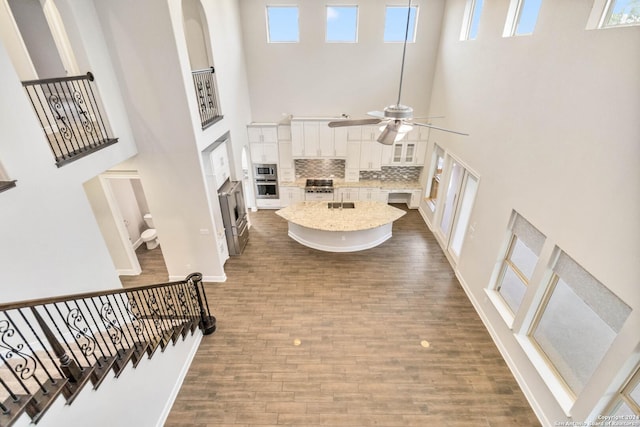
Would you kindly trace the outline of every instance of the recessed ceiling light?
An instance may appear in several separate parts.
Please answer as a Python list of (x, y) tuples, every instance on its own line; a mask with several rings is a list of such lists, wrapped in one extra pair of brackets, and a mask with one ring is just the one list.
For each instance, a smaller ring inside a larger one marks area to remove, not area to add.
[(295, 347), (296, 346), (302, 345), (301, 344), (301, 340), (299, 339), (294, 339), (293, 343)]
[(430, 347), (430, 343), (428, 341), (424, 340), (421, 341), (421, 346), (425, 348), (426, 348)]

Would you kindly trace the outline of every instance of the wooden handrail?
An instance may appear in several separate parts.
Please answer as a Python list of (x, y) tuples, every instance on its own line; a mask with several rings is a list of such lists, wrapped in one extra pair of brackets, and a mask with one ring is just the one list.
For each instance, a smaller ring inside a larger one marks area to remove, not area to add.
[(12, 302), (0, 304), (0, 311), (4, 311), (9, 310), (27, 307), (31, 307), (59, 302), (71, 300), (82, 299), (101, 296), (132, 292), (140, 290), (151, 289), (178, 284), (185, 283), (192, 279), (201, 280), (202, 276), (200, 273), (192, 273), (183, 280), (156, 284), (116, 289), (83, 293), (72, 294), (21, 301)]

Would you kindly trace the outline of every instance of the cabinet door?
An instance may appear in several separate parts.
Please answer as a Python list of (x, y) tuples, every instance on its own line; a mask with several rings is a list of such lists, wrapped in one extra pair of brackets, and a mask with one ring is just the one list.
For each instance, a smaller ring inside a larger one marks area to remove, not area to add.
[(320, 157), (320, 141), (319, 126), (318, 122), (305, 121), (303, 124), (303, 134), (304, 146), (303, 153), (305, 157)]
[(362, 126), (362, 140), (365, 141), (376, 141), (379, 136), (381, 132), (379, 128), (380, 128), (380, 125), (365, 125), (367, 126)]
[(263, 154), (263, 163), (271, 163), (278, 164), (278, 144), (275, 142), (272, 143), (266, 143), (258, 144), (262, 146)]
[(279, 161), (279, 169), (294, 169), (294, 163), (292, 153), (292, 143), (289, 141), (280, 141), (278, 145)]
[(347, 141), (349, 142), (358, 141), (358, 142), (362, 140), (362, 126), (351, 126), (346, 128), (347, 130)]
[(347, 157), (347, 130), (345, 127), (333, 128), (334, 134), (334, 153), (335, 157), (343, 158)]
[(403, 157), (403, 163), (406, 164), (414, 164), (416, 160), (416, 148), (417, 142), (408, 141), (404, 144)]
[(361, 149), (360, 154), (360, 170), (381, 170), (382, 145), (375, 141), (362, 141)]
[(269, 143), (277, 143), (278, 139), (277, 128), (276, 126), (271, 126), (267, 127), (262, 127), (262, 142)]
[(418, 141), (416, 144), (416, 157), (414, 163), (415, 164), (419, 166), (421, 166), (425, 164), (426, 153), (427, 151), (427, 145), (428, 145), (426, 141)]
[(335, 136), (334, 128), (330, 128), (328, 125), (328, 122), (322, 121), (324, 122), (318, 122), (319, 142), (319, 156), (324, 157), (336, 157), (335, 148), (335, 144), (334, 140)]
[(293, 158), (300, 157), (304, 157), (304, 141), (303, 122), (292, 122), (291, 125), (292, 154)]
[(356, 142), (349, 142), (347, 145), (347, 154), (345, 168), (348, 169), (359, 169), (360, 161), (360, 157), (361, 145), (360, 140)]
[(262, 132), (260, 127), (250, 126), (248, 126), (247, 129), (248, 139), (250, 143), (257, 143), (262, 142)]

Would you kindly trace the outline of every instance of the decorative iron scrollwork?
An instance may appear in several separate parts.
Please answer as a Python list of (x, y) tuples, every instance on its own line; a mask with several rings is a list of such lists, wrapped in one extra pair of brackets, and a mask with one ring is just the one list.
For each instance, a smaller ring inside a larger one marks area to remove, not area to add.
[(82, 312), (77, 308), (70, 310), (65, 320), (70, 329), (74, 331), (74, 337), (80, 349), (85, 356), (93, 355), (96, 347), (96, 341), (90, 332), (90, 330)]
[(22, 380), (26, 380), (30, 378), (34, 375), (37, 365), (34, 357), (24, 352), (25, 347), (24, 343), (14, 344), (9, 343), (9, 339), (13, 337), (16, 332), (15, 328), (8, 320), (0, 320), (0, 348), (6, 350), (3, 356), (4, 361), (16, 360), (16, 363), (11, 364), (7, 363), (11, 368), (15, 374), (19, 376)]
[(111, 341), (115, 345), (121, 343), (123, 335), (121, 326), (119, 321), (116, 316), (113, 308), (110, 302), (105, 302), (102, 306), (100, 310), (100, 315), (106, 328), (106, 331)]

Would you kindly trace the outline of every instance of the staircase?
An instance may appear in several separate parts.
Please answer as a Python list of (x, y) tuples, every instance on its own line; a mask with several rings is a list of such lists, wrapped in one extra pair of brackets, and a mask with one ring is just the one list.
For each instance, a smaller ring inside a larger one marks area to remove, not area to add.
[(107, 375), (120, 376), (130, 364), (134, 368), (145, 358), (152, 358), (157, 351), (163, 352), (200, 328), (204, 336), (215, 332), (215, 319), (210, 313), (200, 273), (193, 273), (182, 281), (132, 288), (75, 295), (0, 305), (0, 427), (10, 426), (25, 412), (36, 424), (56, 399), (63, 398), (69, 406), (86, 386), (97, 390)]

